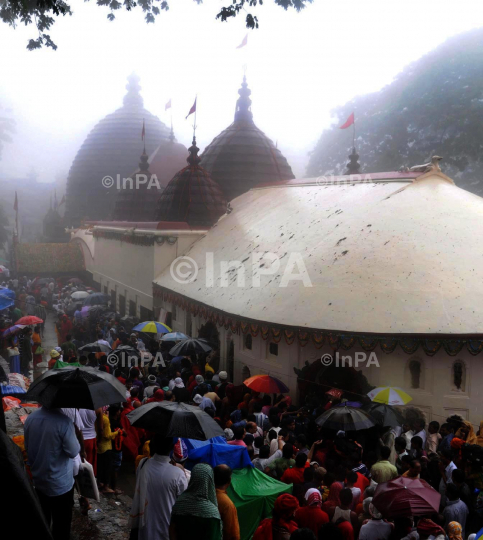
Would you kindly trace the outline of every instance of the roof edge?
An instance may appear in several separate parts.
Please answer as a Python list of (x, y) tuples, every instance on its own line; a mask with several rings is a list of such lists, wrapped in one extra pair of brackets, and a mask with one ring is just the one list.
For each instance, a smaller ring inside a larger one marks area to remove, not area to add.
[(387, 354), (392, 353), (398, 344), (406, 354), (414, 354), (420, 346), (428, 356), (434, 356), (442, 347), (449, 356), (456, 356), (465, 346), (470, 354), (477, 355), (483, 350), (483, 334), (451, 334), (389, 333), (355, 332), (339, 330), (318, 329), (285, 325), (251, 319), (226, 312), (180, 294), (160, 285), (153, 281), (153, 297), (160, 297), (190, 311), (195, 316), (199, 314), (206, 319), (210, 319), (219, 325), (238, 333), (239, 329), (244, 333), (250, 332), (254, 338), (260, 333), (265, 341), (270, 337), (276, 342), (280, 341), (283, 335), (288, 345), (292, 344), (297, 339), (300, 346), (304, 347), (311, 340), (317, 349), (327, 343), (335, 351), (341, 350), (348, 351), (358, 344), (365, 352), (374, 351), (378, 344), (383, 352)]

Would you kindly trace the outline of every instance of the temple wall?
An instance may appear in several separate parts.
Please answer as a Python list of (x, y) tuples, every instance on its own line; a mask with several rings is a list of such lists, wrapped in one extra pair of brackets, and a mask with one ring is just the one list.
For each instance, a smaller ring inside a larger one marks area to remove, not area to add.
[[(373, 354), (354, 348), (349, 351), (340, 351), (338, 361), (341, 368), (343, 364), (352, 365), (366, 376), (370, 384), (376, 386), (397, 386), (403, 388), (413, 399), (410, 405), (418, 407), (425, 412), (427, 421), (436, 420), (441, 424), (451, 414), (459, 414), (478, 426), (483, 418), (483, 389), (478, 382), (483, 380), (483, 362), (480, 355), (473, 356), (465, 348), (456, 356), (448, 356), (442, 347), (433, 357), (428, 356), (419, 348), (414, 355), (408, 355), (399, 347), (392, 353), (386, 354), (378, 346)], [(264, 341), (260, 335), (251, 338), (251, 347), (249, 338), (243, 334), (232, 334), (231, 330), (218, 326), (220, 337), (220, 368), (230, 372), (229, 347), (230, 340), (234, 341), (234, 362), (232, 366), (235, 384), (240, 384), (246, 376), (268, 373), (278, 378), (288, 385), (293, 396), (297, 395), (297, 377), (293, 370), (294, 367), (302, 368), (306, 361), (311, 363), (327, 354), (334, 354), (333, 350), (327, 345), (317, 350), (312, 342), (301, 348), (296, 341), (290, 346), (282, 338), (275, 349), (270, 347), (270, 340)], [(178, 306), (173, 327), (178, 331), (189, 333), (186, 324), (186, 313)], [(418, 362), (420, 367), (419, 387), (414, 389), (410, 368), (411, 362)], [(196, 337), (199, 329), (206, 321), (199, 316), (191, 319), (191, 336)], [(460, 363), (462, 368), (460, 388), (455, 385), (455, 363)], [(173, 307), (155, 297), (155, 303), (169, 312)], [(321, 386), (320, 390), (323, 394), (328, 388)]]
[(111, 295), (114, 290), (116, 297), (116, 307), (119, 312), (120, 296), (124, 296), (126, 305), (125, 314), (129, 314), (130, 301), (134, 302), (137, 317), (142, 317), (146, 310), (153, 311), (153, 304), (152, 285), (153, 279), (169, 266), (180, 254), (188, 250), (189, 246), (199, 238), (199, 234), (183, 234), (178, 237), (170, 236), (170, 241), (164, 237), (157, 236), (152, 245), (139, 245), (111, 238), (99, 237), (93, 237), (92, 230), (80, 229), (73, 234), (71, 241), (79, 243), (82, 247), (86, 263), (86, 269), (92, 274), (94, 282), (100, 287), (101, 292)]

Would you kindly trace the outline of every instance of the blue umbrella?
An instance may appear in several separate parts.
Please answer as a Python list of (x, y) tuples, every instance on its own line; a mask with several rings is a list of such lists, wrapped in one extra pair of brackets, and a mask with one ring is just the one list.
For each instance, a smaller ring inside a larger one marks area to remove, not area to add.
[(0, 288), (0, 310), (1, 310), (5, 309), (14, 305), (15, 296), (15, 292), (7, 288), (1, 287)]
[(187, 339), (191, 339), (186, 335), (180, 332), (171, 332), (171, 333), (164, 334), (160, 341), (178, 341)]
[(160, 334), (165, 334), (171, 332), (171, 328), (166, 325), (166, 324), (154, 321), (146, 321), (138, 324), (131, 330), (145, 333)]

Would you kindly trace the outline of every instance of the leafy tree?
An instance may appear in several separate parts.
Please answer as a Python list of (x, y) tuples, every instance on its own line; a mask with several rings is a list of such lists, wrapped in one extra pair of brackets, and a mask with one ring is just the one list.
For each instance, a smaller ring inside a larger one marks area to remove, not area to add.
[[(55, 17), (64, 16), (73, 14), (70, 3), (62, 0), (0, 0), (0, 19), (13, 27), (20, 23), (27, 25), (34, 25), (38, 32), (38, 39), (31, 39), (26, 47), (30, 50), (37, 49), (43, 46), (50, 47), (54, 49), (58, 48), (47, 33), (55, 21)], [(115, 17), (114, 12), (123, 9), (130, 11), (139, 7), (145, 14), (145, 19), (147, 23), (155, 22), (155, 18), (162, 11), (166, 11), (170, 8), (167, 0), (96, 0), (97, 5), (107, 7), (111, 10), (107, 17), (111, 22)], [(246, 28), (258, 28), (258, 22), (257, 17), (246, 11), (245, 6), (253, 7), (263, 4), (263, 0), (232, 0), (230, 5), (222, 7), (216, 18), (225, 21), (236, 16), (243, 10), (246, 14)], [(314, 0), (274, 0), (276, 4), (286, 10), (292, 8), (298, 12)], [(203, 0), (193, 0), (200, 5)]]
[(390, 85), (375, 93), (358, 97), (333, 111), (340, 121), (337, 125), (323, 133), (311, 155), (307, 171), (308, 176), (343, 174), (352, 145), (352, 131), (337, 128), (354, 110), (356, 119), (356, 147), (360, 156), (361, 169), (364, 173), (394, 171), (402, 167), (429, 162), (432, 155), (437, 154), (444, 158), (440, 165), (445, 173), (454, 179), (457, 185), (483, 196), (483, 57), (480, 52), (483, 42), (483, 29), (477, 29), (449, 39), (437, 48), (403, 70)]

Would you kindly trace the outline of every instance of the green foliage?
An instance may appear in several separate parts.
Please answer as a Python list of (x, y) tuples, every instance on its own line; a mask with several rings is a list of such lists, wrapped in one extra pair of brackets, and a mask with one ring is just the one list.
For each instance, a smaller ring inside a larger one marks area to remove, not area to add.
[[(27, 26), (32, 24), (36, 26), (38, 37), (30, 40), (27, 47), (30, 51), (44, 46), (57, 50), (57, 46), (52, 40), (48, 32), (54, 23), (56, 17), (73, 14), (70, 4), (61, 0), (0, 0), (0, 20), (14, 27), (21, 23)], [(166, 11), (170, 8), (167, 0), (96, 0), (97, 5), (110, 8), (110, 12), (107, 16), (108, 20), (112, 21), (116, 18), (114, 12), (123, 9), (130, 11), (139, 6), (145, 14), (146, 23), (153, 23), (161, 11)], [(236, 16), (242, 9), (246, 14), (246, 28), (258, 28), (258, 21), (256, 16), (246, 12), (246, 6), (253, 7), (263, 4), (263, 0), (232, 0), (231, 4), (221, 9), (217, 16), (222, 22)], [(293, 8), (298, 12), (314, 0), (274, 0), (276, 4), (286, 9)], [(203, 0), (193, 0), (200, 5)]]
[(311, 155), (307, 171), (308, 176), (344, 173), (348, 155), (351, 151), (352, 131), (337, 128), (354, 110), (356, 119), (356, 144), (363, 172), (395, 171), (401, 167), (428, 162), (434, 153), (445, 158), (441, 165), (443, 171), (454, 179), (458, 185), (483, 196), (483, 57), (480, 50), (483, 45), (483, 29), (478, 29), (450, 39), (433, 51), (403, 70), (390, 85), (378, 92), (357, 98), (333, 111), (340, 121), (333, 127), (323, 133)]

